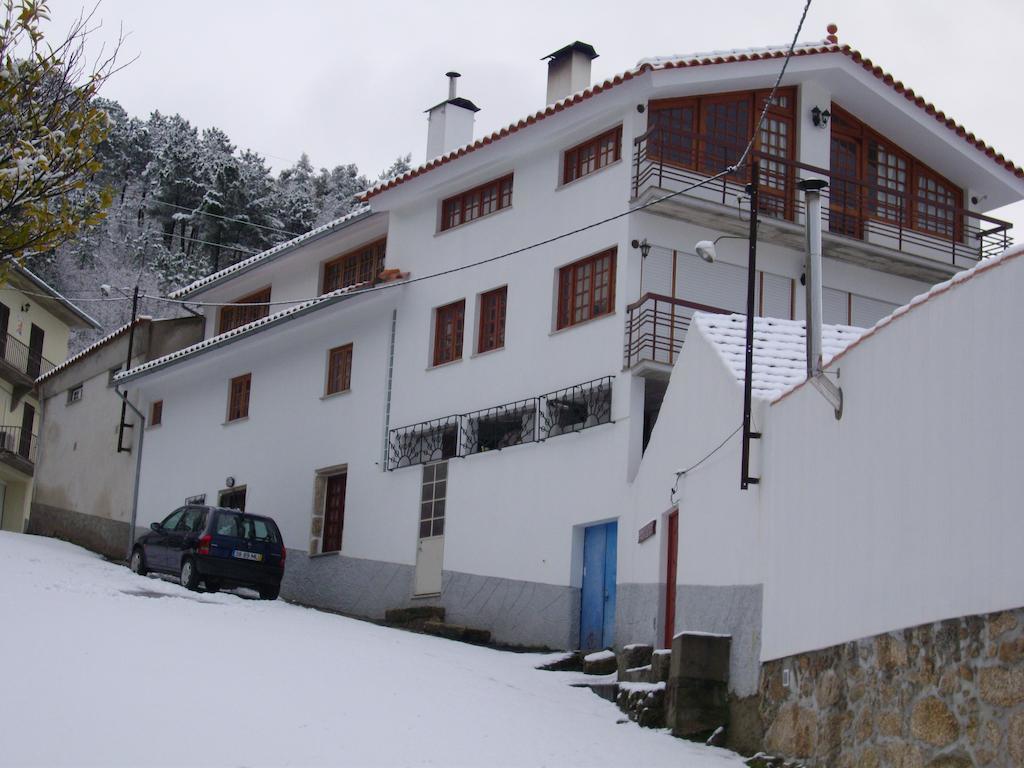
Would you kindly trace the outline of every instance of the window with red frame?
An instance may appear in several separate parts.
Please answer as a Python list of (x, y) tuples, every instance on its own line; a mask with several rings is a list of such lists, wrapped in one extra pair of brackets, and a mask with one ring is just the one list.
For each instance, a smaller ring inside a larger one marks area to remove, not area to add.
[(350, 390), (351, 383), (351, 372), (353, 349), (353, 345), (350, 343), (345, 345), (331, 349), (328, 358), (328, 371), (325, 394), (329, 395)]
[(505, 342), (505, 329), (507, 294), (507, 286), (487, 292), (482, 295), (480, 301), (480, 321), (478, 345), (477, 352), (481, 353), (502, 348)]
[(439, 365), (461, 359), (462, 355), (465, 308), (465, 299), (439, 308), (435, 311), (435, 329), (433, 365)]
[(618, 126), (608, 131), (567, 150), (564, 155), (563, 174), (563, 185), (587, 175), (620, 159), (621, 151), (622, 127)]
[(224, 333), (268, 316), (270, 308), (271, 287), (268, 287), (252, 294), (243, 297), (233, 302), (231, 306), (222, 307), (220, 311), (218, 333)]
[(441, 230), (446, 230), (474, 220), (510, 206), (512, 201), (513, 176), (511, 174), (443, 200), (442, 207)]
[(246, 374), (231, 379), (229, 386), (229, 404), (227, 421), (234, 421), (248, 417), (250, 395), (251, 389), (251, 374)]
[(374, 281), (384, 268), (386, 245), (386, 238), (365, 245), (325, 263), (323, 267), (322, 294), (361, 283)]
[(613, 248), (563, 267), (559, 271), (559, 288), (557, 322), (557, 329), (569, 327), (596, 317), (612, 313), (614, 308), (614, 292), (616, 249)]

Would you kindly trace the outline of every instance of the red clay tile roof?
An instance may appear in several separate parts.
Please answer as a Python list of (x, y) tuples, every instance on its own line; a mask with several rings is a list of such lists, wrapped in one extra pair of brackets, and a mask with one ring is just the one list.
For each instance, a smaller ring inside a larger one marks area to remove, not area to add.
[[(584, 90), (461, 148), (432, 160), (412, 170), (369, 189), (360, 196), (363, 201), (485, 146), (486, 146), (572, 106), (650, 71), (781, 58), (785, 57), (788, 47), (779, 47), (683, 56), (643, 62), (637, 67)], [(830, 32), (829, 39), (820, 43), (799, 44), (793, 51), (794, 56), (836, 53), (844, 54), (887, 85), (933, 117), (1018, 178), (1024, 178), (1024, 170), (930, 103), (850, 46), (834, 43), (834, 33)]]

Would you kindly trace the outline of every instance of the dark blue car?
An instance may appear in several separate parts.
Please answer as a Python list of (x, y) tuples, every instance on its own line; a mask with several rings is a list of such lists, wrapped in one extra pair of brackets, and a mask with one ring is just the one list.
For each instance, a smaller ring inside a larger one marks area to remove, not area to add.
[(271, 518), (248, 514), (236, 509), (191, 505), (177, 509), (161, 522), (151, 524), (151, 531), (139, 537), (134, 546), (129, 564), (133, 572), (143, 576), (151, 571), (179, 575), (181, 584), (191, 590), (198, 590), (201, 582), (208, 591), (216, 591), (224, 587), (249, 587), (258, 590), (263, 599), (273, 600), (278, 597), (285, 564), (286, 552), (278, 526)]

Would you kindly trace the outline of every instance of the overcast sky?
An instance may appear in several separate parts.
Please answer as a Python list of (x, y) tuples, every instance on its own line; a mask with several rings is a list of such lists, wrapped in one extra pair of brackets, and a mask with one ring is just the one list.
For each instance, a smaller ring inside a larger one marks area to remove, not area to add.
[[(139, 58), (109, 82), (102, 95), (118, 100), (130, 114), (144, 117), (154, 110), (181, 114), (200, 128), (219, 126), (239, 147), (257, 150), (277, 169), (291, 164), (305, 150), (316, 167), (352, 162), (374, 177), (398, 155), (412, 152), (414, 164), (423, 160), (426, 138), (425, 109), (447, 97), (446, 70), (462, 72), (458, 91), (483, 109), (477, 114), (476, 135), (482, 136), (544, 106), (546, 75), (542, 56), (576, 39), (593, 44), (600, 55), (592, 69), (595, 81), (622, 71), (648, 56), (790, 42), (804, 0), (645, 0), (641, 2), (522, 0), (504, 5), (473, 0), (361, 2), (230, 0), (101, 0), (96, 17), (103, 25), (94, 42), (116, 38), (120, 25), (128, 35), (121, 59)], [(1024, 162), (1024, 112), (1020, 97), (1020, 37), (1024, 29), (1024, 4), (1018, 0), (856, 0), (813, 0), (800, 40), (822, 40), (827, 23), (838, 23), (840, 42), (850, 44), (1019, 164)], [(50, 0), (54, 33), (64, 30), (84, 6), (80, 0)], [(1024, 226), (1024, 203), (1001, 212)]]

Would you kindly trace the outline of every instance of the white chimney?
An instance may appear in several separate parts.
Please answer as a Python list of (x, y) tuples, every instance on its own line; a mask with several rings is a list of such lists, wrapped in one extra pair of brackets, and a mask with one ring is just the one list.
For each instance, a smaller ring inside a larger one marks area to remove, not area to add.
[(461, 75), (456, 72), (445, 73), (449, 80), (449, 98), (428, 110), (428, 130), (426, 160), (431, 160), (472, 142), (475, 113), (480, 110), (471, 101), (456, 96), (456, 81)]
[(591, 83), (591, 61), (598, 56), (592, 45), (576, 41), (546, 56), (542, 60), (548, 60), (547, 97), (546, 104), (551, 104), (589, 87)]

